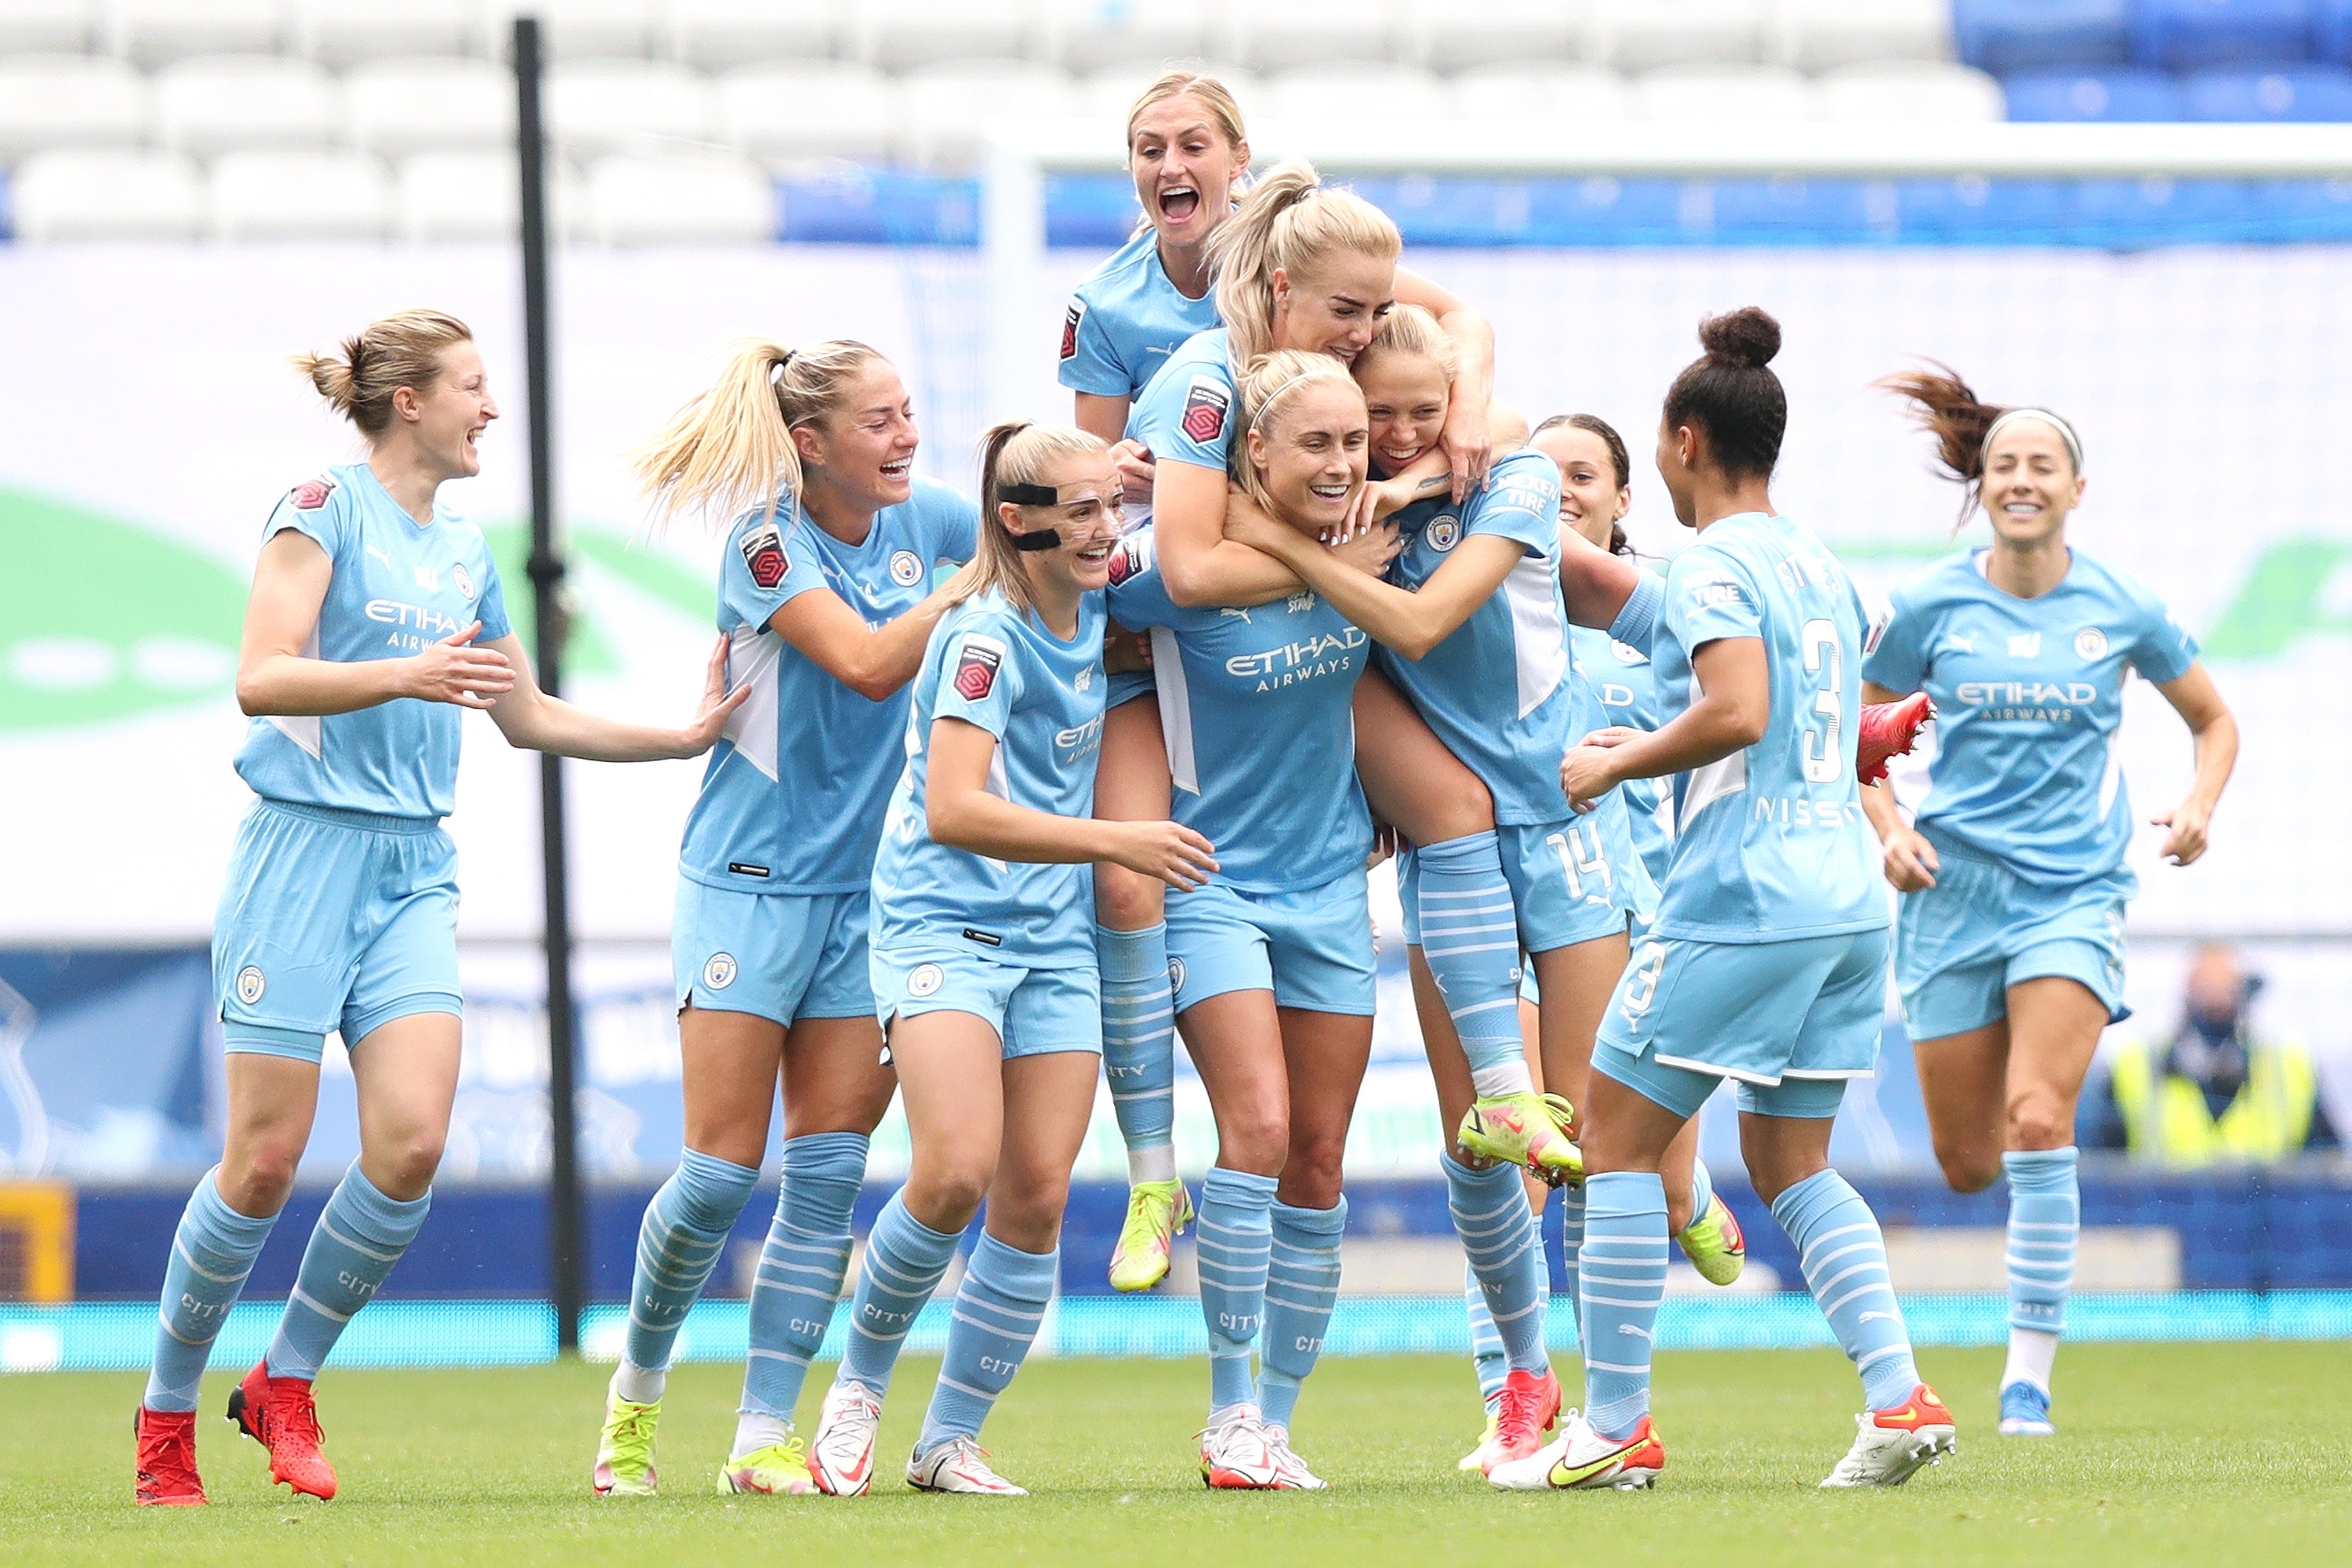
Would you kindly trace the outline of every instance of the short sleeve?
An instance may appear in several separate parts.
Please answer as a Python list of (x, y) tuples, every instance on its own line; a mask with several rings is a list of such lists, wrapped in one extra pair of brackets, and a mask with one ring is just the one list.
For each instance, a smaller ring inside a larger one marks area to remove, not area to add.
[(721, 558), (719, 596), (723, 626), (764, 626), (777, 610), (802, 593), (827, 586), (812, 548), (801, 537), (797, 521), (787, 521), (782, 513), (750, 512), (738, 521)]
[(1762, 615), (1756, 590), (1736, 561), (1722, 552), (1701, 546), (1684, 552), (1669, 569), (1662, 619), (1685, 651), (1693, 655), (1709, 641), (1762, 637)]
[(1146, 528), (1122, 540), (1112, 554), (1107, 607), (1111, 619), (1132, 631), (1173, 624), (1176, 610), (1157, 568), (1152, 531)]
[(479, 551), (479, 593), (475, 605), (475, 614), (482, 628), (477, 639), (477, 643), (487, 643), (511, 634), (513, 628), (503, 596), (502, 581), (493, 554), (485, 543)]
[(1131, 374), (1121, 360), (1106, 324), (1082, 295), (1073, 295), (1065, 315), (1060, 342), (1058, 379), (1061, 384), (1076, 392), (1107, 396), (1129, 396), (1133, 390)]
[(340, 558), (349, 526), (349, 496), (332, 474), (322, 474), (294, 486), (275, 507), (264, 527), (264, 543), (282, 531), (291, 528), (314, 540), (331, 559)]
[(1664, 598), (1664, 581), (1648, 571), (1638, 572), (1636, 583), (1628, 599), (1608, 629), (1612, 641), (1622, 643), (1647, 656), (1654, 644), (1656, 625)]
[(1184, 363), (1172, 362), (1146, 387), (1132, 423), (1135, 435), (1159, 461), (1175, 461), (1224, 472), (1233, 439), (1234, 390), (1223, 367), (1189, 358)]
[(1549, 556), (1558, 550), (1560, 490), (1557, 468), (1549, 458), (1534, 453), (1530, 461), (1507, 459), (1493, 475), (1488, 488), (1476, 494), (1465, 518), (1465, 536), (1488, 534), (1513, 540), (1536, 555)]
[(958, 718), (984, 729), (1002, 741), (1007, 731), (1013, 709), (1021, 694), (1019, 654), (1007, 629), (983, 619), (966, 623), (949, 634), (953, 639), (940, 666), (940, 685), (933, 709), (934, 718)]
[(2200, 652), (2196, 639), (2181, 626), (2154, 593), (2137, 582), (2130, 584), (2135, 616), (2134, 639), (2128, 660), (2143, 678), (2159, 685), (2180, 679), (2193, 667)]
[(1895, 693), (1908, 695), (1924, 688), (1927, 673), (1927, 650), (1932, 637), (1932, 616), (1917, 606), (1916, 592), (1907, 584), (1894, 590), (1886, 613), (1871, 625), (1864, 644), (1863, 679)]

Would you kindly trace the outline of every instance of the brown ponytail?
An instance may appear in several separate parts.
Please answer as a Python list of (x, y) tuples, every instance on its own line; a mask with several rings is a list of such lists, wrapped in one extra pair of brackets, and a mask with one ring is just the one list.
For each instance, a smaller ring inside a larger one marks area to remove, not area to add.
[(1986, 438), (1993, 423), (2008, 409), (1982, 402), (1954, 369), (1938, 362), (1927, 361), (1932, 369), (1892, 374), (1873, 384), (1911, 402), (1916, 426), (1934, 437), (1937, 467), (1944, 475), (1965, 487), (1955, 530), (1963, 525), (1979, 503)]

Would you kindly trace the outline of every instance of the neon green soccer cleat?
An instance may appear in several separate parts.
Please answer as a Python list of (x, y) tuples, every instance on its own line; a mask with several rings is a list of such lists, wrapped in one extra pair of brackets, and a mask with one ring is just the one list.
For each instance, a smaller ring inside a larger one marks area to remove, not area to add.
[(1498, 1405), (1488, 1405), (1485, 1426), (1478, 1444), (1456, 1462), (1456, 1471), (1484, 1474), (1488, 1468), (1488, 1463), (1498, 1432)]
[(1138, 1183), (1131, 1186), (1127, 1217), (1109, 1265), (1108, 1279), (1115, 1289), (1124, 1292), (1145, 1291), (1159, 1284), (1170, 1271), (1173, 1239), (1192, 1223), (1195, 1213), (1187, 1190), (1181, 1180)]
[(1735, 1282), (1742, 1271), (1746, 1251), (1744, 1235), (1737, 1220), (1719, 1195), (1712, 1195), (1708, 1208), (1675, 1238), (1698, 1273), (1711, 1284), (1723, 1288)]
[(593, 1476), (594, 1491), (599, 1497), (655, 1495), (656, 1489), (654, 1450), (660, 1403), (635, 1404), (608, 1394), (605, 1419), (601, 1435)]
[(795, 1436), (782, 1442), (766, 1445), (740, 1458), (731, 1458), (720, 1468), (716, 1490), (724, 1495), (812, 1495), (818, 1489), (809, 1469), (805, 1441)]
[(1466, 1112), (1455, 1137), (1463, 1150), (1484, 1158), (1518, 1164), (1553, 1184), (1580, 1184), (1584, 1177), (1580, 1152), (1566, 1131), (1575, 1113), (1568, 1101), (1559, 1095), (1522, 1092), (1512, 1095), (1479, 1098)]

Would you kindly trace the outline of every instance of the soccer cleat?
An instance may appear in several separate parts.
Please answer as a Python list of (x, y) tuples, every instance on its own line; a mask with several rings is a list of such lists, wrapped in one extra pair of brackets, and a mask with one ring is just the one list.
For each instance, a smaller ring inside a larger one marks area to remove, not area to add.
[(971, 1436), (960, 1435), (935, 1445), (929, 1451), (910, 1457), (908, 1471), (908, 1484), (914, 1489), (926, 1491), (998, 1496), (1027, 1496), (1025, 1489), (1003, 1479), (986, 1463), (987, 1454)]
[(1148, 1290), (1160, 1283), (1170, 1270), (1173, 1239), (1192, 1223), (1195, 1214), (1187, 1190), (1181, 1180), (1141, 1182), (1131, 1185), (1126, 1220), (1110, 1261), (1108, 1278), (1115, 1289), (1124, 1292)]
[(1643, 1415), (1631, 1436), (1612, 1439), (1599, 1436), (1580, 1415), (1571, 1412), (1562, 1424), (1561, 1434), (1554, 1442), (1527, 1458), (1496, 1466), (1488, 1472), (1488, 1482), (1499, 1489), (1528, 1491), (1549, 1489), (1637, 1489), (1651, 1487), (1665, 1464), (1665, 1454), (1650, 1415)]
[(1952, 1417), (1930, 1386), (1917, 1384), (1901, 1407), (1857, 1415), (1858, 1433), (1853, 1447), (1820, 1486), (1826, 1489), (1872, 1486), (1893, 1487), (1904, 1485), (1920, 1468), (1938, 1462), (1940, 1455), (1956, 1451), (1956, 1428)]
[(808, 1449), (808, 1469), (819, 1491), (831, 1496), (863, 1496), (871, 1486), (875, 1447), (882, 1409), (879, 1397), (860, 1383), (837, 1382), (828, 1390), (821, 1409), (819, 1422)]
[(655, 1438), (660, 1413), (660, 1401), (642, 1404), (623, 1400), (609, 1391), (593, 1478), (596, 1496), (655, 1496), (658, 1478), (654, 1462)]
[(1518, 1164), (1553, 1184), (1580, 1184), (1584, 1173), (1580, 1151), (1566, 1131), (1575, 1113), (1568, 1101), (1557, 1095), (1525, 1092), (1477, 1099), (1464, 1117), (1455, 1138), (1464, 1151), (1484, 1158)]
[(1543, 1446), (1542, 1434), (1553, 1428), (1562, 1405), (1562, 1392), (1556, 1377), (1549, 1368), (1540, 1374), (1518, 1370), (1508, 1373), (1497, 1406), (1495, 1431), (1481, 1469), (1490, 1472), (1496, 1465), (1529, 1458)]
[(1863, 705), (1857, 744), (1856, 780), (1864, 784), (1885, 783), (1892, 758), (1911, 752), (1925, 721), (1934, 716), (1931, 700), (1924, 691), (1894, 703)]
[(268, 1452), (271, 1481), (287, 1484), (296, 1491), (326, 1500), (337, 1494), (337, 1476), (320, 1450), (324, 1436), (317, 1419), (310, 1380), (269, 1377), (266, 1361), (257, 1365), (229, 1396), (226, 1417), (247, 1436), (262, 1443)]
[(2055, 1427), (2050, 1417), (2050, 1395), (2032, 1384), (2021, 1380), (2006, 1384), (2000, 1391), (1999, 1433), (2003, 1436), (2055, 1436)]
[(194, 1412), (159, 1412), (142, 1405), (133, 1416), (136, 1444), (135, 1501), (145, 1506), (196, 1506), (207, 1502), (196, 1468)]
[(1286, 1426), (1267, 1425), (1264, 1429), (1269, 1452), (1275, 1462), (1275, 1479), (1271, 1489), (1329, 1489), (1329, 1483), (1316, 1476), (1290, 1447)]
[(1490, 1404), (1487, 1407), (1486, 1426), (1478, 1444), (1457, 1462), (1457, 1471), (1483, 1473), (1490, 1468), (1490, 1457), (1497, 1432), (1497, 1415), (1498, 1395), (1496, 1404)]
[(1278, 1464), (1268, 1432), (1255, 1406), (1236, 1405), (1223, 1421), (1214, 1423), (1198, 1435), (1201, 1442), (1201, 1470), (1205, 1487), (1217, 1489), (1273, 1489), (1278, 1483)]
[(1738, 1223), (1719, 1194), (1711, 1194), (1709, 1208), (1675, 1237), (1676, 1241), (1697, 1272), (1711, 1284), (1724, 1288), (1737, 1281), (1742, 1270), (1746, 1250), (1744, 1235)]
[(796, 1436), (782, 1442), (766, 1445), (740, 1458), (730, 1458), (719, 1472), (717, 1490), (725, 1495), (811, 1495), (818, 1490), (811, 1473), (806, 1445)]

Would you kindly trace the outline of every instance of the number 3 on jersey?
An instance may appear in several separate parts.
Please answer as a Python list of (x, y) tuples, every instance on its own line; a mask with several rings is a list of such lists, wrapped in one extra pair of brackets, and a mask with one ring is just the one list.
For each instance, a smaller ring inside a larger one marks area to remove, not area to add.
[[(1548, 834), (1545, 842), (1558, 853), (1570, 895), (1581, 900), (1601, 904), (1609, 903), (1613, 879), (1597, 823), (1570, 824), (1564, 831)], [(1597, 877), (1600, 892), (1588, 892), (1586, 879)]]
[(1812, 711), (1827, 719), (1825, 731), (1806, 727), (1801, 742), (1803, 777), (1811, 784), (1834, 783), (1845, 769), (1841, 760), (1840, 738), (1843, 721), (1842, 654), (1836, 626), (1829, 618), (1816, 618), (1804, 623), (1801, 635), (1807, 672), (1820, 674), (1826, 665), (1827, 679), (1815, 695)]

